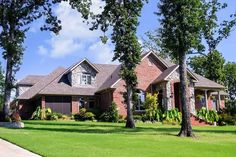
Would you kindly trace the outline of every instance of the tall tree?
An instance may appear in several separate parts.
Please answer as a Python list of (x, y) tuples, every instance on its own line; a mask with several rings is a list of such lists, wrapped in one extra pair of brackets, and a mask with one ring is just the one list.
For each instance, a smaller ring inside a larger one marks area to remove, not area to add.
[(223, 81), (224, 76), (223, 67), (225, 61), (221, 54), (217, 51), (217, 47), (222, 40), (227, 38), (230, 34), (236, 24), (236, 14), (232, 14), (230, 17), (232, 18), (228, 21), (224, 20), (223, 22), (220, 22), (217, 15), (220, 11), (222, 11), (227, 7), (227, 3), (220, 3), (219, 0), (212, 0), (208, 1), (202, 0), (203, 2), (203, 9), (204, 15), (202, 19), (203, 24), (202, 31), (202, 36), (204, 40), (206, 43), (207, 50), (205, 50), (205, 53), (200, 53), (204, 55), (203, 56), (201, 55), (190, 58), (190, 66), (196, 73), (201, 74), (210, 79), (219, 83), (222, 83)]
[(228, 89), (229, 93), (231, 99), (234, 100), (236, 99), (236, 62), (230, 62), (226, 63), (224, 67), (226, 77), (225, 75), (225, 84)]
[(60, 22), (57, 18), (53, 13), (52, 9), (54, 4), (63, 1), (67, 1), (71, 4), (72, 8), (77, 8), (82, 14), (85, 19), (88, 15), (89, 11), (88, 12), (88, 7), (90, 4), (90, 0), (1, 0), (0, 3), (0, 46), (3, 50), (3, 57), (6, 61), (5, 89), (4, 92), (4, 110), (5, 116), (8, 116), (10, 103), (11, 89), (13, 88), (14, 76), (15, 72), (19, 69), (23, 55), (24, 48), (23, 43), (26, 36), (25, 35), (29, 28), (29, 24), (38, 19), (44, 16), (45, 20), (45, 24), (41, 28), (41, 30), (48, 30), (53, 32), (58, 33), (61, 28)]
[[(113, 31), (111, 35), (111, 39), (113, 43), (115, 43), (114, 55), (113, 60), (118, 60), (121, 64), (121, 71), (120, 73), (121, 77), (125, 82), (126, 94), (125, 92), (124, 97), (127, 107), (127, 115), (126, 128), (134, 128), (135, 124), (133, 118), (132, 107), (133, 109), (133, 97), (134, 93), (137, 83), (137, 79), (135, 71), (136, 66), (140, 62), (141, 58), (141, 47), (138, 41), (136, 34), (138, 23), (138, 17), (140, 16), (141, 12), (144, 2), (143, 0), (136, 0), (132, 1), (128, 0), (107, 0), (105, 5), (104, 10), (100, 15), (96, 16), (97, 21), (93, 23), (92, 29), (97, 29), (100, 27), (102, 31), (106, 32), (111, 25)], [(106, 40), (106, 37), (102, 38)]]
[(194, 50), (200, 51), (198, 50), (203, 47), (200, 43), (201, 43), (201, 38), (200, 34), (202, 25), (201, 20), (200, 20), (203, 14), (202, 11), (202, 5), (201, 0), (160, 0), (158, 5), (159, 11), (156, 15), (159, 15), (159, 19), (161, 26), (159, 30), (162, 44), (165, 49), (176, 58), (178, 59), (179, 66), (180, 82), (180, 93), (182, 108), (182, 120), (181, 129), (178, 135), (181, 136), (185, 136), (190, 137), (194, 136), (192, 129), (190, 118), (190, 105), (187, 96), (187, 72), (186, 59), (186, 55)]
[(4, 89), (5, 85), (4, 72), (2, 68), (2, 66), (0, 63), (0, 113), (2, 111), (4, 100)]
[(193, 70), (196, 73), (206, 77), (207, 78), (216, 82), (223, 84), (225, 76), (224, 68), (225, 60), (223, 56), (216, 50), (215, 50), (205, 55), (195, 56), (190, 59), (189, 65)]

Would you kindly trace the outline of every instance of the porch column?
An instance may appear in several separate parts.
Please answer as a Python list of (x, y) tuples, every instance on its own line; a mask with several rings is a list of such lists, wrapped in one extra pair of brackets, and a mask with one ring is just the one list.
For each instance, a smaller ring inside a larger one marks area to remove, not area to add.
[(205, 90), (205, 98), (206, 108), (208, 111), (208, 101), (207, 90)]
[(220, 91), (218, 91), (218, 98), (217, 111), (219, 111), (221, 106), (221, 100), (220, 95)]
[(41, 109), (45, 109), (46, 108), (45, 97), (46, 96), (42, 96), (41, 99)]

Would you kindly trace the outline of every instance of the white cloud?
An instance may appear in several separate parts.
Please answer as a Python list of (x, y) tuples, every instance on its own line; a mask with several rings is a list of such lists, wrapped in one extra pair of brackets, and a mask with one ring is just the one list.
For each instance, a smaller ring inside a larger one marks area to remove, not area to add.
[(91, 45), (88, 49), (89, 54), (94, 56), (94, 61), (100, 63), (107, 63), (105, 64), (111, 63), (115, 63), (113, 62), (112, 61), (113, 55), (114, 55), (113, 51), (112, 46), (110, 43), (104, 44), (100, 41), (97, 42)]
[(44, 46), (40, 45), (38, 48), (38, 53), (43, 56), (48, 54), (48, 52), (46, 48)]
[[(102, 34), (101, 31), (89, 31), (90, 26), (83, 22), (80, 14), (76, 10), (72, 10), (70, 6), (67, 2), (61, 2), (56, 9), (55, 13), (62, 22), (62, 29), (58, 35), (50, 34), (51, 38), (46, 41), (44, 45), (40, 45), (38, 48), (38, 53), (41, 55), (47, 55), (53, 58), (59, 58), (67, 56), (72, 54), (79, 53), (82, 55), (79, 57), (85, 57), (84, 54), (89, 58), (93, 58), (94, 61), (103, 62), (111, 62), (112, 56), (113, 56), (112, 49), (112, 44), (107, 44), (105, 45), (100, 42), (99, 36)], [(105, 3), (100, 0), (92, 0), (92, 5), (91, 10), (96, 14), (102, 11), (101, 7)], [(91, 56), (87, 56), (88, 54)]]

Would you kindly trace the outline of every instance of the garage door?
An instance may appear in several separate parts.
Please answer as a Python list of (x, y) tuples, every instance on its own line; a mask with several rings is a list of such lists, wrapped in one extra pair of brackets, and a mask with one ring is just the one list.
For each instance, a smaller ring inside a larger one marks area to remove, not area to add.
[(50, 109), (54, 112), (56, 112), (64, 114), (71, 114), (71, 97), (67, 96), (46, 96), (45, 98), (46, 108), (52, 108)]

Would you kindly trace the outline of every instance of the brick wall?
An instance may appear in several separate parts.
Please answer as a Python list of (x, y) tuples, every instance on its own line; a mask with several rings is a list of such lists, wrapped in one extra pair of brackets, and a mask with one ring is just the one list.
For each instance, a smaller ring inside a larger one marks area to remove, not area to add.
[[(160, 63), (157, 63), (157, 61), (153, 59), (152, 55), (151, 55), (142, 60), (142, 61), (137, 67), (135, 71), (136, 71), (138, 82), (137, 88), (147, 92), (152, 92), (150, 85), (162, 72), (164, 70)], [(126, 107), (124, 104), (123, 94), (122, 94), (125, 90), (125, 86), (124, 88), (125, 82), (122, 80), (120, 80), (115, 86), (116, 89), (115, 90), (113, 93), (113, 100), (117, 105), (119, 110), (119, 114), (125, 116), (126, 116)]]
[(78, 113), (79, 109), (79, 107), (78, 100), (79, 100), (78, 96), (72, 96), (71, 99), (71, 110), (72, 114)]

